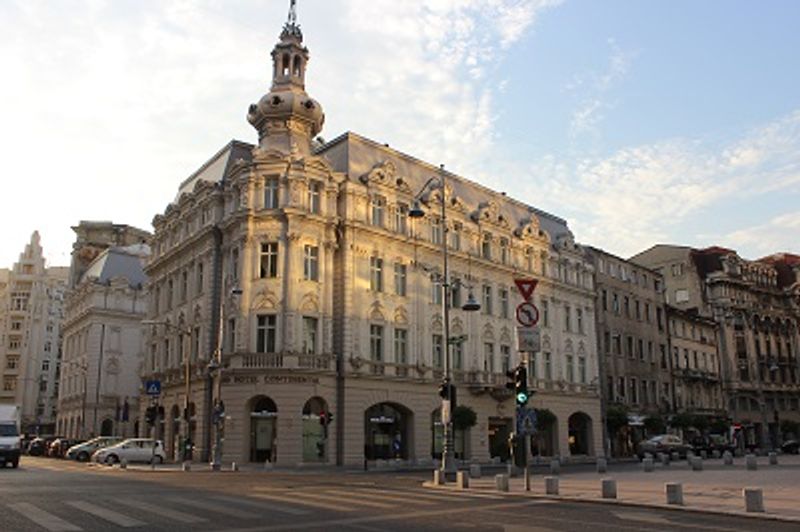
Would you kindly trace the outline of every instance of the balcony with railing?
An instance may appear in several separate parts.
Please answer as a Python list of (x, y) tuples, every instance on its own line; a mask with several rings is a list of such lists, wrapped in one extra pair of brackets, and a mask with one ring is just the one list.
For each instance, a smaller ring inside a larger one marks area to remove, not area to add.
[(290, 352), (283, 352), (279, 353), (237, 353), (224, 356), (227, 362), (226, 369), (241, 370), (256, 370), (287, 369), (303, 371), (316, 371), (329, 372), (335, 370), (334, 356), (330, 354), (314, 354)]

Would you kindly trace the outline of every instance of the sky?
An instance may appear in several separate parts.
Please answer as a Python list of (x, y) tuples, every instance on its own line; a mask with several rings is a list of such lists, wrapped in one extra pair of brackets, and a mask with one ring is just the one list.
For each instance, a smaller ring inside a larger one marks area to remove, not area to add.
[[(306, 88), (326, 109), (325, 139), (350, 130), (446, 168), (567, 220), (578, 241), (626, 257), (657, 243), (731, 247), (750, 260), (780, 251), (800, 252), (800, 70), (798, 66), (800, 2), (722, 0), (424, 0), (298, 0), (298, 19), (311, 55)], [(81, 220), (108, 220), (152, 230), (151, 221), (175, 196), (179, 184), (232, 138), (256, 143), (256, 132), (246, 121), (247, 107), (269, 90), (272, 50), (287, 16), (289, 0), (0, 0), (0, 145), (3, 149), (0, 266), (11, 267), (34, 230), (39, 230), (49, 265), (67, 265), (74, 237), (71, 227)]]

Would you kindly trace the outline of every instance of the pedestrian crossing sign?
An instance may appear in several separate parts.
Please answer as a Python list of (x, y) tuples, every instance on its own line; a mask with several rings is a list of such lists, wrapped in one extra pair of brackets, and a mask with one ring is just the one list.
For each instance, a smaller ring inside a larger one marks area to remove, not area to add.
[(157, 396), (161, 394), (161, 384), (159, 380), (146, 381), (145, 386), (146, 394), (150, 396)]

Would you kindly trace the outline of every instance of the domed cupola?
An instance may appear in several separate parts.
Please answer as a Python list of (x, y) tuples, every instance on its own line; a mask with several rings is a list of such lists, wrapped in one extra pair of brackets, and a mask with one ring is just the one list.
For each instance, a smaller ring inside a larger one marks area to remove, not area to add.
[(307, 155), (311, 154), (311, 140), (321, 131), (324, 121), (324, 115), (321, 105), (305, 93), (305, 72), (309, 56), (308, 50), (303, 44), (302, 31), (296, 21), (296, 0), (291, 0), (289, 18), (272, 53), (273, 65), (273, 80), (270, 92), (263, 96), (257, 104), (251, 104), (248, 113), (248, 121), (259, 131), (259, 146), (264, 149), (272, 149), (287, 153)]

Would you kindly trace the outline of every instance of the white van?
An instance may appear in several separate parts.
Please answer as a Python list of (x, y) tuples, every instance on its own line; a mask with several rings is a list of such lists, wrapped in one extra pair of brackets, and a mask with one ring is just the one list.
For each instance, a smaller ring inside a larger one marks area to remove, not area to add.
[(10, 463), (13, 468), (18, 468), (20, 457), (21, 440), (19, 432), (19, 407), (16, 405), (0, 405), (0, 466), (5, 467), (5, 465)]

